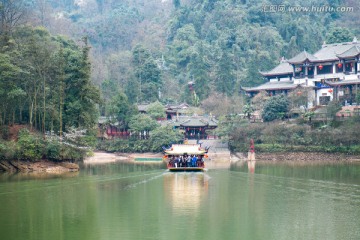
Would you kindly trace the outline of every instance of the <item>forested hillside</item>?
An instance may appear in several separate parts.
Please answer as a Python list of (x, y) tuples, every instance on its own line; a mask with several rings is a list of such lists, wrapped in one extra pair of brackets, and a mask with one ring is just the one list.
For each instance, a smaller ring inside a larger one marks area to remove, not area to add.
[[(1, 0), (2, 65), (11, 73), (11, 78), (23, 79), (33, 75), (33, 80), (26, 81), (25, 86), (11, 90), (11, 86), (6, 87), (10, 92), (0, 94), (7, 103), (2, 105), (2, 114), (14, 114), (17, 109), (9, 110), (13, 106), (29, 109), (28, 120), (34, 125), (55, 125), (60, 113), (54, 112), (52, 117), (39, 117), (44, 110), (58, 103), (51, 99), (61, 93), (59, 81), (54, 85), (42, 81), (45, 70), (57, 75), (66, 74), (55, 79), (69, 78), (69, 73), (55, 72), (60, 64), (70, 64), (69, 59), (73, 61), (83, 61), (83, 69), (79, 74), (86, 74), (86, 51), (90, 50), (91, 80), (103, 90), (103, 101), (102, 114), (106, 113), (107, 105), (116, 94), (126, 94), (126, 101), (133, 103), (152, 102), (156, 100), (166, 103), (186, 101), (194, 105), (211, 105), (214, 97), (219, 98), (226, 96), (225, 103), (238, 102), (239, 87), (256, 85), (264, 81), (259, 74), (259, 70), (266, 71), (277, 65), (281, 57), (289, 58), (305, 49), (310, 52), (317, 50), (323, 42), (347, 41), (360, 34), (358, 13), (360, 4), (357, 0), (321, 0), (311, 1), (289, 0), (285, 1), (269, 0), (122, 0)], [(306, 7), (339, 6), (351, 6), (353, 10), (348, 12), (331, 11), (289, 12), (287, 8), (296, 6)], [(20, 56), (32, 55), (27, 60), (32, 67), (31, 71), (24, 72), (14, 61), (19, 61)], [(12, 19), (6, 16), (9, 3), (17, 15)], [(191, 94), (187, 82), (193, 82), (197, 98)], [(284, 11), (270, 11), (270, 7), (287, 6)], [(78, 47), (84, 37), (88, 38), (88, 46), (83, 44), (83, 50)], [(66, 105), (75, 109), (83, 109), (82, 103)], [(22, 98), (27, 98), (26, 105), (13, 105)], [(28, 89), (27, 96), (22, 93), (23, 89)], [(72, 104), (73, 99), (62, 99)], [(34, 51), (39, 56), (25, 52)], [(12, 85), (13, 81), (8, 78), (10, 83), (1, 83)], [(29, 89), (26, 84), (30, 84), (34, 89)], [(92, 119), (91, 115), (83, 119)], [(69, 109), (65, 114), (72, 114)], [(59, 38), (58, 34), (67, 36)], [(2, 76), (8, 72), (2, 71)]]
[[(334, 40), (351, 40), (355, 35), (359, 35), (359, 2), (354, 0), (324, 0), (310, 1), (290, 0), (286, 1), (270, 0), (146, 0), (127, 1), (107, 0), (65, 0), (61, 1), (37, 0), (32, 2), (34, 11), (32, 23), (43, 25), (53, 33), (62, 33), (77, 39), (88, 35), (92, 50), (93, 73), (92, 78), (98, 85), (107, 80), (112, 81), (124, 91), (131, 102), (153, 101), (158, 98), (163, 102), (177, 102), (185, 100), (191, 103), (192, 99), (188, 91), (187, 83), (192, 80), (195, 84), (195, 90), (201, 101), (216, 92), (229, 96), (238, 95), (239, 85), (252, 86), (263, 82), (258, 70), (269, 70), (277, 64), (282, 56), (288, 59), (304, 49), (310, 52), (317, 50), (324, 41), (330, 42)], [(288, 12), (287, 8), (283, 11), (269, 12), (270, 7), (281, 5), (289, 7), (299, 6), (303, 7), (350, 6), (354, 8), (351, 12), (330, 11)]]

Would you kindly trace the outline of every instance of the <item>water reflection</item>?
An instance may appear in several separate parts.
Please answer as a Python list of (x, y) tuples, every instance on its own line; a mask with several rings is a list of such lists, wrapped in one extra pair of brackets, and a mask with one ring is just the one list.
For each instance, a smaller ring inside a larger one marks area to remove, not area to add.
[(170, 204), (175, 213), (180, 214), (184, 214), (196, 212), (198, 211), (204, 198), (205, 198), (208, 192), (208, 181), (209, 177), (204, 173), (169, 173), (164, 175), (164, 189), (166, 194), (167, 200)]
[(239, 161), (231, 163), (230, 168), (230, 170), (236, 171), (247, 172), (254, 174), (255, 173), (256, 161), (254, 160), (247, 160), (245, 161)]
[(249, 173), (255, 173), (255, 169), (256, 161), (254, 160), (250, 161), (247, 161), (248, 169)]
[(350, 183), (354, 183), (356, 184), (360, 182), (360, 176), (358, 170), (359, 165), (360, 167), (360, 162), (342, 162), (312, 161), (314, 162), (306, 161), (260, 161), (258, 160), (254, 162), (250, 161), (240, 161), (232, 163), (230, 167), (230, 171), (242, 172), (255, 173), (255, 164), (256, 166), (256, 174), (261, 174), (285, 177), (296, 178), (300, 178), (313, 179), (337, 181), (341, 182)]

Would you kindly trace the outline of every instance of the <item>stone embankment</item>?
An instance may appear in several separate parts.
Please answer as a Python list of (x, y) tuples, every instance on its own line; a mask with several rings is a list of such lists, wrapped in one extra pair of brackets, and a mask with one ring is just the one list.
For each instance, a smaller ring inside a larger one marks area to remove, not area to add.
[(13, 172), (37, 172), (56, 173), (75, 172), (79, 171), (79, 165), (78, 165), (74, 163), (67, 162), (63, 162), (57, 163), (45, 160), (37, 161), (36, 162), (20, 161), (15, 160), (13, 161), (0, 161), (0, 171)]
[[(339, 153), (331, 153), (311, 152), (286, 152), (282, 153), (256, 153), (256, 160), (263, 161), (327, 161), (331, 162), (338, 161), (345, 161), (350, 162), (359, 161), (360, 163), (360, 155), (350, 155)], [(246, 160), (245, 154), (241, 154), (237, 153), (237, 156), (241, 155), (243, 157), (239, 157), (239, 160)]]

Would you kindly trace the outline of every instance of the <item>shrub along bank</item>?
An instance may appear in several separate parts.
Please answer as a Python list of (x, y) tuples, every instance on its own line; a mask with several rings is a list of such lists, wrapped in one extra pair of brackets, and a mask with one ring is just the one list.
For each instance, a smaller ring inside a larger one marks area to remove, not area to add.
[(136, 153), (149, 152), (162, 152), (162, 146), (166, 146), (182, 141), (183, 135), (178, 132), (173, 130), (171, 126), (163, 126), (157, 128), (150, 132), (150, 137), (147, 139), (139, 139), (136, 137), (134, 137), (127, 139), (98, 140), (97, 149), (109, 152), (132, 152)]
[(322, 152), (335, 153), (360, 154), (360, 123), (359, 118), (354, 118), (341, 122), (327, 122), (315, 124), (304, 123), (299, 121), (274, 121), (270, 123), (250, 123), (246, 120), (232, 119), (232, 121), (228, 121), (219, 128), (218, 132), (229, 139), (229, 146), (231, 151), (238, 152), (247, 152), (249, 148), (250, 139), (254, 139), (256, 151), (261, 152)]
[(57, 140), (49, 138), (50, 139), (44, 139), (42, 136), (35, 133), (31, 133), (27, 128), (22, 128), (18, 134), (17, 141), (8, 141), (0, 140), (0, 160), (16, 160), (35, 161), (43, 159), (47, 159), (53, 161), (77, 161), (81, 160), (85, 157), (87, 150), (79, 148), (73, 145), (62, 143)]

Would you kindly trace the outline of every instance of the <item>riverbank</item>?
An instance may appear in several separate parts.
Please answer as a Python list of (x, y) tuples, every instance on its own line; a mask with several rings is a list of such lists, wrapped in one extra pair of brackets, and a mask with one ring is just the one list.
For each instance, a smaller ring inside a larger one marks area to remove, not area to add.
[[(360, 155), (350, 155), (342, 153), (331, 153), (311, 152), (281, 152), (277, 153), (256, 153), (256, 160), (263, 161), (316, 161), (331, 162), (335, 161), (354, 162), (360, 162)], [(247, 160), (247, 154), (241, 153), (237, 153), (233, 155), (235, 155), (237, 160)]]
[[(349, 155), (341, 153), (330, 153), (308, 152), (280, 152), (278, 153), (256, 153), (256, 160), (263, 161), (335, 161), (360, 162), (360, 155)], [(160, 153), (113, 153), (99, 152), (95, 152), (92, 156), (84, 159), (84, 164), (99, 164), (112, 163), (120, 161), (128, 161), (130, 162), (135, 161), (136, 158), (161, 158), (163, 155)], [(216, 153), (209, 153), (209, 158), (205, 161), (210, 162), (222, 163), (225, 162), (235, 162), (239, 160), (247, 160), (247, 153), (225, 153), (220, 152)]]
[(0, 171), (7, 172), (25, 172), (48, 173), (56, 173), (56, 174), (60, 173), (75, 172), (79, 171), (79, 165), (74, 163), (66, 162), (54, 162), (46, 160), (42, 160), (34, 162), (24, 161), (18, 160), (15, 160), (11, 161), (0, 161)]
[(127, 161), (132, 162), (130, 161), (135, 161), (136, 158), (162, 158), (164, 154), (158, 153), (110, 153), (97, 151), (93, 153), (93, 155), (84, 159), (84, 164), (99, 164), (112, 163), (120, 161)]

